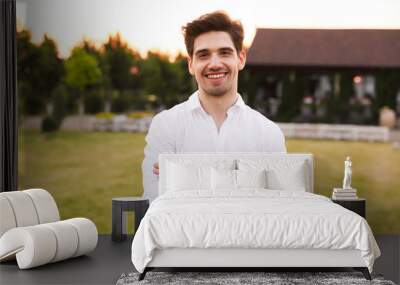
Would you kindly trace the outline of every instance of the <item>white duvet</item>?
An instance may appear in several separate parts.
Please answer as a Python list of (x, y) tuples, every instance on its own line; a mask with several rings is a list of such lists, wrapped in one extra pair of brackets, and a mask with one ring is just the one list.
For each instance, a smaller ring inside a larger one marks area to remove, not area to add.
[(249, 189), (247, 190), (219, 192), (184, 191), (167, 193), (157, 198), (151, 205), (140, 225), (132, 243), (132, 261), (136, 269), (141, 273), (152, 258), (154, 249), (175, 248), (274, 248), (331, 249), (359, 249), (367, 267), (371, 273), (374, 261), (380, 255), (380, 251), (373, 236), (370, 228), (365, 219), (354, 213), (339, 206), (326, 197), (306, 192)]

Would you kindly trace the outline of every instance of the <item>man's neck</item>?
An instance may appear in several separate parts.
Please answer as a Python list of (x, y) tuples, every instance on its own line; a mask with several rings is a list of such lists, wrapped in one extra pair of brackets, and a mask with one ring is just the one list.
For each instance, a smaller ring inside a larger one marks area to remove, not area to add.
[(210, 115), (211, 115), (216, 125), (218, 132), (219, 132), (221, 126), (227, 117), (227, 110), (235, 103), (238, 98), (237, 92), (232, 93), (228, 93), (218, 97), (209, 95), (199, 90), (199, 99), (200, 103), (205, 111)]
[(238, 96), (236, 92), (228, 93), (221, 96), (212, 96), (205, 93), (200, 90), (199, 91), (199, 100), (204, 110), (209, 114), (214, 117), (222, 118), (220, 117), (225, 116), (226, 116), (227, 110), (233, 105), (234, 105), (238, 98)]

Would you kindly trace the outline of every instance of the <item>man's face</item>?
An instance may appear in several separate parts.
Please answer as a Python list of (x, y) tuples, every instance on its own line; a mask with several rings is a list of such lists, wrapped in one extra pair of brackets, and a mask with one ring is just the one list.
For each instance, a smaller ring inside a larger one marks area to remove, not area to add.
[(230, 92), (237, 93), (238, 76), (238, 72), (244, 68), (246, 56), (244, 51), (237, 53), (231, 38), (227, 32), (217, 31), (213, 31), (202, 34), (195, 39), (192, 58), (189, 58), (188, 63), (190, 73), (195, 76), (199, 89), (211, 96), (222, 96)]

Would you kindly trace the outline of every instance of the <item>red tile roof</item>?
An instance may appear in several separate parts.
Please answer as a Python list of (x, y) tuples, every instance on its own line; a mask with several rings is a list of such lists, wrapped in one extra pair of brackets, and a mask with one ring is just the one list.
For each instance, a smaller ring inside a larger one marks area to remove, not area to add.
[(256, 35), (247, 55), (247, 65), (278, 66), (346, 67), (390, 68), (400, 68), (400, 30), (391, 30), (347, 29), (341, 30), (319, 29), (258, 29)]

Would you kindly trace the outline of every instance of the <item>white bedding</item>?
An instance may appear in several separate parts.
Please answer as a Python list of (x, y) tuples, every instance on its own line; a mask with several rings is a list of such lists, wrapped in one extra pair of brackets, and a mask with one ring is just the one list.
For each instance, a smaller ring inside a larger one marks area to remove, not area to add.
[(251, 189), (236, 191), (195, 191), (167, 192), (156, 199), (151, 205), (140, 225), (132, 243), (132, 261), (136, 269), (141, 273), (152, 259), (154, 249), (175, 248), (246, 248), (335, 249), (359, 249), (371, 273), (374, 261), (380, 255), (380, 251), (373, 236), (370, 228), (365, 219), (354, 213), (339, 206), (326, 197), (305, 192)]

